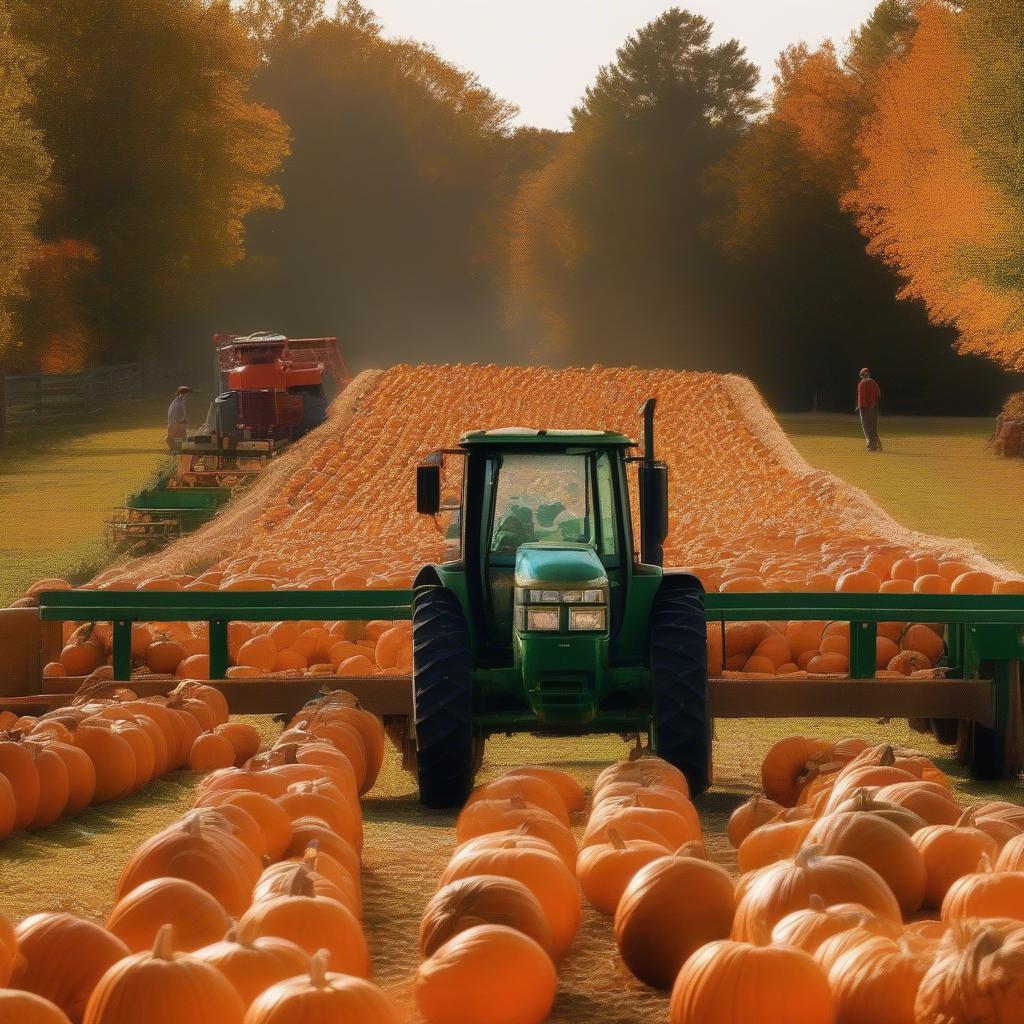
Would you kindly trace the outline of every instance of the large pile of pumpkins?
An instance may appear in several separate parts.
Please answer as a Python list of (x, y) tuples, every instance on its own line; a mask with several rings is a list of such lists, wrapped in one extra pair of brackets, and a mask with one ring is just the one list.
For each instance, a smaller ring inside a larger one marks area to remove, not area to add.
[[(241, 520), (228, 508), (220, 517), (239, 526), (226, 545), (219, 526), (184, 539), (154, 558), (114, 566), (97, 577), (90, 586), (121, 590), (223, 591), (406, 587), (421, 564), (444, 559), (444, 536), (432, 519), (416, 515), (413, 466), (430, 449), (451, 447), (463, 431), (500, 426), (609, 428), (635, 434), (637, 408), (651, 395), (659, 402), (659, 452), (670, 465), (672, 503), (665, 564), (693, 570), (711, 591), (1023, 592), (1024, 581), (1000, 579), (940, 540), (909, 544), (885, 515), (832, 476), (806, 470), (747, 381), (715, 374), (599, 367), (564, 370), (535, 367), (401, 365), (380, 374), (364, 387), (354, 412), (340, 406), (310, 441), (281, 458), (291, 473), (274, 473), (274, 487), (257, 487), (246, 495), (246, 516)], [(262, 627), (236, 627), (232, 653), (237, 675), (401, 672), (409, 666), (408, 633), (390, 634), (390, 624), (304, 623), (277, 623)], [(166, 623), (140, 628), (132, 649), (149, 671), (202, 678), (207, 644), (201, 628)], [(110, 653), (102, 628), (76, 637), (48, 673), (81, 675)], [(32, 604), (39, 590), (67, 584), (47, 579), (16, 603)], [(796, 651), (773, 667), (803, 670)], [(840, 672), (839, 658), (828, 657), (815, 668)], [(763, 659), (751, 671), (768, 672)]]
[[(383, 725), (345, 694), (336, 693), (307, 705), (292, 721), (271, 749), (258, 754), (248, 741), (237, 746), (234, 765), (211, 772), (197, 787), (195, 808), (182, 819), (147, 839), (127, 861), (118, 880), (115, 906), (104, 926), (63, 913), (41, 913), (12, 926), (0, 916), (0, 985), (0, 1019), (7, 1024), (159, 1024), (209, 1020), (222, 1024), (279, 1024), (321, 1021), (398, 1024), (399, 1015), (390, 997), (367, 980), (372, 967), (362, 926), (361, 859), (363, 831), (360, 797), (373, 786), (385, 751)], [(192, 695), (220, 715), (221, 694), (199, 684)], [(170, 742), (175, 732), (162, 720), (160, 727)]]

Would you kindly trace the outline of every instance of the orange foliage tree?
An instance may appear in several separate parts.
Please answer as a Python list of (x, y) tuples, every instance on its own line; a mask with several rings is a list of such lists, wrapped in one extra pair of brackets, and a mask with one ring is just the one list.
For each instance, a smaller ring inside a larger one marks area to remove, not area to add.
[[(857, 138), (863, 165), (846, 197), (869, 241), (869, 250), (883, 258), (907, 278), (903, 295), (923, 299), (933, 320), (954, 324), (959, 333), (958, 350), (983, 355), (1011, 368), (1024, 369), (1024, 289), (1011, 279), (1001, 279), (990, 271), (1019, 242), (1021, 215), (979, 156), (965, 131), (965, 114), (978, 68), (990, 62), (990, 52), (970, 51), (965, 45), (963, 14), (941, 3), (928, 2), (917, 11), (918, 27), (905, 53), (892, 61), (880, 76), (874, 109)], [(1021, 92), (1010, 76), (1002, 78), (1005, 92)], [(1012, 134), (1012, 125), (1001, 125), (998, 130)]]

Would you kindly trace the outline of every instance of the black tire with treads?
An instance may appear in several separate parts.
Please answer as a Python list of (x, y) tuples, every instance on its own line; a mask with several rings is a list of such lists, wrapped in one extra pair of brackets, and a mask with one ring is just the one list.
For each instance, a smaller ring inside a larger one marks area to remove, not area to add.
[(472, 721), (470, 642), (467, 622), (457, 599), (453, 593), (439, 585), (417, 589), (413, 610), (413, 678), (417, 771), (421, 804), (437, 808), (461, 806), (471, 791), (475, 772)]
[(702, 589), (676, 584), (667, 576), (654, 601), (650, 622), (651, 651), (650, 656), (653, 696), (653, 718), (652, 739), (655, 753), (680, 769), (686, 777), (693, 797), (707, 789), (711, 780), (711, 725), (708, 713), (708, 689), (706, 625)]

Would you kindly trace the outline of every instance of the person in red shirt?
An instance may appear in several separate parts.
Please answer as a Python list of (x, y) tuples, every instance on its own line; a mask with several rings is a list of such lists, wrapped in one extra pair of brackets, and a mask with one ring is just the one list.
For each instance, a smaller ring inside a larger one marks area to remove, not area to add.
[(878, 432), (880, 389), (878, 383), (871, 377), (869, 368), (861, 368), (857, 392), (857, 408), (868, 451), (882, 451), (882, 445)]

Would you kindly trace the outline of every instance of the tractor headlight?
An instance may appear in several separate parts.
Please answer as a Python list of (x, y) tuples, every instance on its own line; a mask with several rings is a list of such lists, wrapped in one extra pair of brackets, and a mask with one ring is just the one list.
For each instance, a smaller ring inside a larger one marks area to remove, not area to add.
[(560, 592), (556, 590), (529, 590), (529, 599), (531, 603), (544, 603), (549, 604), (558, 603), (560, 599)]
[(560, 627), (560, 610), (556, 608), (532, 608), (527, 608), (527, 629), (532, 631), (536, 630), (557, 631)]
[(569, 629), (573, 631), (603, 631), (606, 626), (606, 612), (604, 608), (595, 608), (573, 607), (568, 610), (569, 616)]

